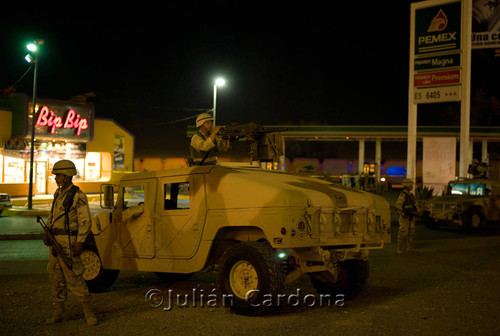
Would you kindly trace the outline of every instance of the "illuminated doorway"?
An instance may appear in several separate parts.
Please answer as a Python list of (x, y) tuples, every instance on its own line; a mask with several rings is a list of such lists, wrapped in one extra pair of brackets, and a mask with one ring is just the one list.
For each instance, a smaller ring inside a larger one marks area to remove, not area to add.
[(46, 194), (47, 192), (47, 162), (45, 161), (36, 161), (35, 170), (35, 193), (38, 194)]

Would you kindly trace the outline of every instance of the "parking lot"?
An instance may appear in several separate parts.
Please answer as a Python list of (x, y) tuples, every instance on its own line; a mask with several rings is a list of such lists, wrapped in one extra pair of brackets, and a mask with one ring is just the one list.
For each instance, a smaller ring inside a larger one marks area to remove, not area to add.
[[(0, 325), (6, 335), (54, 335), (71, 331), (71, 335), (86, 335), (90, 332), (105, 335), (135, 335), (140, 331), (141, 335), (173, 334), (182, 335), (204, 335), (208, 334), (231, 335), (273, 335), (277, 334), (298, 335), (309, 334), (368, 335), (500, 335), (500, 311), (497, 307), (500, 300), (500, 255), (500, 228), (489, 226), (482, 233), (471, 236), (456, 229), (431, 230), (419, 224), (416, 236), (417, 253), (396, 255), (394, 243), (372, 253), (370, 259), (370, 277), (368, 286), (359, 297), (342, 305), (321, 305), (310, 296), (298, 304), (294, 300), (277, 314), (260, 317), (248, 317), (232, 314), (227, 307), (208, 302), (209, 295), (214, 290), (216, 275), (212, 272), (195, 274), (190, 280), (173, 283), (163, 283), (155, 274), (140, 272), (121, 272), (118, 279), (108, 292), (92, 295), (99, 322), (97, 327), (89, 327), (85, 324), (79, 304), (69, 294), (67, 318), (64, 322), (53, 326), (44, 326), (43, 322), (50, 313), (51, 303), (44, 260), (0, 260), (0, 296), (2, 303), (0, 310)], [(315, 293), (306, 275), (286, 288), (287, 297), (300, 293), (301, 298)], [(152, 289), (163, 296), (164, 302), (154, 309), (146, 299)], [(393, 243), (398, 228), (393, 225)], [(11, 242), (10, 249), (16, 249), (15, 243)]]

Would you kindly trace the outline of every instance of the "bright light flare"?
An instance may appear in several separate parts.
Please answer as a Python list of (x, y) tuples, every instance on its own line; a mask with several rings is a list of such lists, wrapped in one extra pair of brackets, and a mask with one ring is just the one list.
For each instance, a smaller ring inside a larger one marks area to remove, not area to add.
[(287, 254), (284, 252), (279, 252), (281, 253), (277, 253), (279, 254), (277, 255), (279, 259), (283, 259), (287, 258)]
[(225, 80), (222, 78), (217, 78), (215, 82), (215, 85), (218, 86), (224, 86), (225, 84)]
[(27, 45), (27, 49), (32, 52), (35, 52), (37, 49), (37, 45), (35, 43), (31, 43)]

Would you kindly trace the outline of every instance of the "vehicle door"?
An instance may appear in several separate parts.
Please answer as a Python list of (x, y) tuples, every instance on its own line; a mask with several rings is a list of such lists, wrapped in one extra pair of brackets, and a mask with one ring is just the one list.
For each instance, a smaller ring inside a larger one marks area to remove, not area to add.
[(126, 181), (121, 186), (121, 190), (119, 194), (121, 198), (118, 200), (117, 205), (121, 210), (121, 220), (119, 220), (119, 240), (121, 248), (121, 256), (125, 257), (154, 258), (154, 212), (156, 189), (156, 180), (152, 179), (144, 180)]
[(167, 177), (160, 179), (157, 211), (159, 214), (159, 219), (156, 224), (156, 241), (157, 249), (156, 253), (158, 258), (173, 258), (188, 259), (195, 255), (200, 242), (206, 211), (205, 189), (203, 175), (187, 175), (183, 176)]

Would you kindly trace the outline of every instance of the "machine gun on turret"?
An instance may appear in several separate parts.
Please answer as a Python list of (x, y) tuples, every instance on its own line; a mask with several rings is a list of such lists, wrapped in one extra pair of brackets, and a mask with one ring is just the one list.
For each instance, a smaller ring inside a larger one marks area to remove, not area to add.
[(223, 139), (227, 139), (231, 142), (242, 140), (249, 142), (251, 149), (249, 154), (251, 155), (252, 161), (257, 160), (264, 162), (267, 161), (278, 161), (284, 154), (281, 132), (286, 130), (286, 128), (266, 128), (262, 125), (252, 122), (244, 124), (240, 124), (232, 123), (220, 129), (218, 133)]
[(469, 165), (468, 170), (468, 174), (472, 175), (472, 178), (486, 179), (488, 176), (488, 166), (485, 162), (480, 162), (476, 159), (474, 159), (472, 163), (472, 164)]

